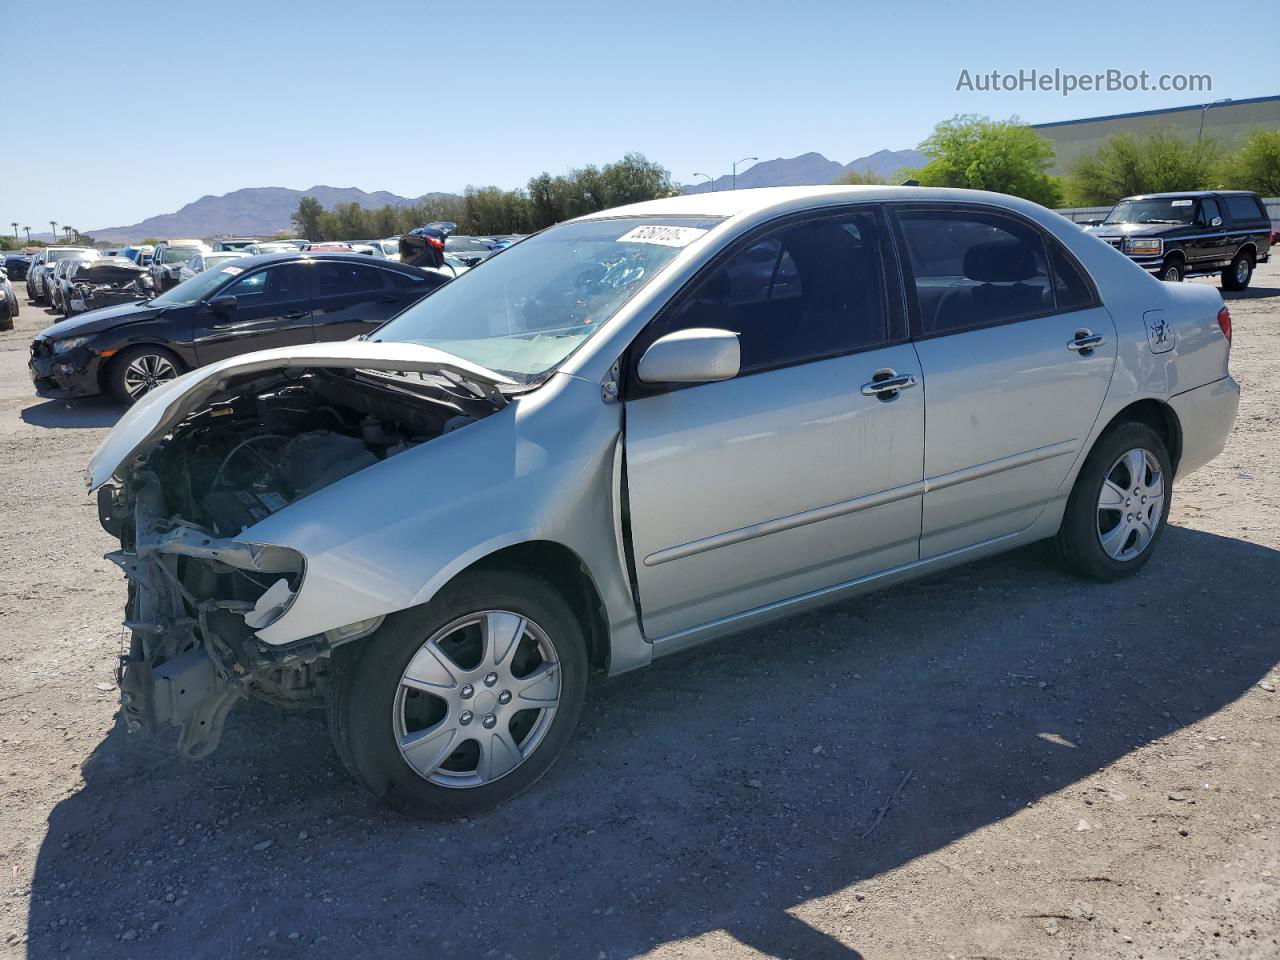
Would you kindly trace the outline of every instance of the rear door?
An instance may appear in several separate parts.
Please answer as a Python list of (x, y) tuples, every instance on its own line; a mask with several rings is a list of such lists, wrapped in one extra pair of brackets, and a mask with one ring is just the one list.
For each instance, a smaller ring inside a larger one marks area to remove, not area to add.
[[(665, 638), (702, 624), (807, 594), (913, 561), (918, 557), (925, 394), (915, 353), (905, 337), (900, 290), (881, 210), (865, 207), (778, 227), (745, 241), (680, 295), (642, 334), (629, 352), (625, 407), (626, 478), (632, 543), (645, 633)], [(702, 327), (730, 330), (740, 337), (742, 372), (732, 380), (677, 388), (638, 384), (633, 367), (649, 343), (672, 331)], [(873, 381), (895, 375), (904, 377), (902, 389), (877, 393)]]
[(305, 261), (291, 261), (270, 265), (240, 278), (217, 292), (217, 298), (235, 296), (236, 307), (221, 313), (204, 303), (194, 311), (193, 338), (198, 362), (202, 365), (255, 350), (314, 342), (311, 313), (313, 265)]
[(339, 260), (321, 260), (315, 264), (316, 298), (312, 308), (317, 341), (348, 339), (369, 332), (430, 291), (425, 277), (420, 281), (382, 268), (373, 264)]
[(1029, 222), (997, 209), (970, 205), (931, 206), (901, 205), (895, 212), (912, 303), (912, 332), (928, 390), (924, 459), (925, 488), (921, 545), (921, 559), (1019, 533), (1033, 522), (1058, 491), (1092, 429), (1109, 386), (1117, 351), (1115, 326), (1082, 268), (1059, 243)]

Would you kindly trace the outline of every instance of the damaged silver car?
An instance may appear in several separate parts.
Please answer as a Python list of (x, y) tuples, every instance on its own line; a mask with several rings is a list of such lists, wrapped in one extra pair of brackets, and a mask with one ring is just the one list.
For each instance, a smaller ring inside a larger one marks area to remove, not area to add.
[(1228, 373), (1231, 319), (1215, 289), (1161, 284), (1123, 256), (1042, 207), (1003, 195), (915, 188), (808, 187), (698, 194), (598, 213), (536, 234), (443, 286), (362, 340), (284, 347), (214, 362), (154, 389), (123, 415), (88, 467), (103, 526), (121, 541), (111, 559), (127, 574), (130, 649), (119, 667), (123, 723), (138, 734), (176, 727), (180, 754), (204, 758), (216, 748), (231, 708), (245, 698), (325, 710), (338, 755), (356, 778), (394, 807), (425, 818), (465, 816), (509, 799), (544, 775), (571, 737), (592, 672), (616, 674), (745, 627), (1042, 539), (1053, 539), (1068, 569), (1101, 582), (1132, 575), (1148, 561), (1163, 532), (1174, 481), (1220, 453), (1234, 420), (1239, 391)]

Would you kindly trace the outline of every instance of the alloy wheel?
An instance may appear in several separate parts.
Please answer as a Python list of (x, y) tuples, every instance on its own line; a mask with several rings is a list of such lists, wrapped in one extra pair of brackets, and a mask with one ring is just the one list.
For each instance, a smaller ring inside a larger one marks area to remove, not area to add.
[(162, 383), (175, 379), (179, 375), (176, 367), (167, 357), (157, 354), (141, 354), (133, 359), (125, 369), (123, 380), (125, 389), (131, 398), (136, 400)]
[(1150, 451), (1135, 447), (1121, 455), (1106, 474), (1099, 495), (1097, 507), (1097, 531), (1101, 547), (1112, 559), (1123, 562), (1135, 559), (1144, 552), (1153, 540), (1162, 520), (1165, 495), (1165, 481), (1159, 461)]
[(536, 750), (549, 731), (561, 698), (561, 672), (558, 654), (548, 634), (533, 621), (509, 611), (489, 610), (456, 619), (432, 635), (419, 649), (402, 674), (393, 707), (393, 729), (402, 759), (420, 776), (436, 785), (466, 789), (490, 783), (510, 773)]

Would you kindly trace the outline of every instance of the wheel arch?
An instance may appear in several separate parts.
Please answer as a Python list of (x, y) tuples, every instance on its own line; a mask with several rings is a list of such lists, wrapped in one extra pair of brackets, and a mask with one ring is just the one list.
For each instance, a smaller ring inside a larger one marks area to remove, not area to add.
[(601, 594), (587, 566), (575, 551), (560, 543), (548, 540), (535, 540), (522, 542), (501, 548), (476, 560), (457, 573), (455, 577), (477, 570), (514, 570), (534, 576), (547, 582), (563, 596), (581, 623), (588, 645), (588, 659), (593, 670), (608, 671), (610, 659), (610, 632)]
[(1256, 264), (1258, 255), (1256, 243), (1252, 240), (1248, 240), (1240, 245), (1232, 259), (1239, 257), (1241, 253), (1248, 251), (1252, 261)]
[(172, 357), (178, 362), (179, 374), (189, 371), (192, 367), (183, 356), (171, 347), (163, 343), (146, 340), (137, 341), (118, 348), (107, 361), (99, 365), (97, 376), (99, 387), (104, 393), (110, 389), (110, 376), (123, 356), (139, 348), (152, 348), (161, 350)]
[(1157, 398), (1147, 398), (1131, 403), (1116, 413), (1094, 441), (1094, 446), (1115, 427), (1122, 423), (1135, 422), (1142, 423), (1150, 427), (1160, 435), (1165, 444), (1176, 477), (1177, 471), (1182, 452), (1182, 428), (1177, 414), (1169, 404)]

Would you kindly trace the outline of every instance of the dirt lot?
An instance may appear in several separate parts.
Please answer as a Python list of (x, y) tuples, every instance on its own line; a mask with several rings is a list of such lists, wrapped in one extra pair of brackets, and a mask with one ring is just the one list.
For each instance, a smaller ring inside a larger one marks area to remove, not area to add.
[(1071, 581), (1029, 550), (741, 636), (596, 687), (571, 751), (538, 789), (475, 822), (429, 826), (392, 817), (349, 781), (331, 750), (320, 714), (237, 707), (220, 752), (205, 763), (182, 763), (115, 728), (114, 661), (122, 646), (123, 581), (101, 555), (112, 547), (80, 482), (89, 455), (117, 414), (108, 404), (42, 402), (32, 397), (25, 367), (27, 342), (49, 317), (25, 304), (16, 332), (0, 334), (0, 735), (0, 953), (34, 957), (383, 956), (506, 958), (734, 957), (855, 958), (1280, 957), (1280, 612), (1280, 264), (1271, 264), (1231, 305), (1236, 327), (1233, 369), (1245, 392), (1236, 431), (1223, 457), (1177, 486), (1171, 529), (1141, 577), (1108, 588)]

